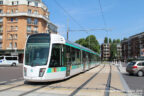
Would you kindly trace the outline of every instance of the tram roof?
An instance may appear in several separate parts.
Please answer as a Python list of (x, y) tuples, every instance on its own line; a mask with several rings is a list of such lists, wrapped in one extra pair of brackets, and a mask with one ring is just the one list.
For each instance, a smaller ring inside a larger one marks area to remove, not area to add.
[(100, 56), (99, 54), (90, 49), (76, 43), (74, 43), (70, 41), (66, 40), (66, 45), (79, 49), (84, 50), (84, 51), (92, 53), (97, 55)]

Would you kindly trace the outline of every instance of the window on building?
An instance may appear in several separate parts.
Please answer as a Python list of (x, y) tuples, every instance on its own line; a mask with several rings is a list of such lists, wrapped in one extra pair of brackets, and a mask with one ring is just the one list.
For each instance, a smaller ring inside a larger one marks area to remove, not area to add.
[(34, 19), (34, 24), (37, 25), (38, 23), (38, 19)]
[(3, 1), (0, 1), (0, 5), (3, 5)]
[(3, 11), (4, 10), (0, 9), (0, 13), (3, 13)]
[(13, 35), (11, 33), (9, 39), (13, 39)]
[(18, 0), (17, 2), (16, 0), (17, 6), (19, 4)]
[(3, 30), (3, 26), (0, 26), (0, 32), (4, 31)]
[(12, 5), (14, 5), (14, 2), (12, 2)]
[(11, 26), (11, 31), (14, 30), (14, 26)]
[(30, 9), (28, 9), (28, 13), (31, 14), (32, 12), (32, 10)]
[(16, 25), (15, 30), (18, 30), (18, 26), (17, 27)]
[(34, 27), (34, 32), (37, 33), (38, 33), (38, 27)]
[(0, 21), (1, 22), (3, 22), (3, 18), (1, 16)]
[(15, 18), (15, 21), (18, 22), (18, 18)]
[(15, 13), (18, 13), (18, 9), (17, 10), (16, 8)]
[(2, 48), (2, 43), (0, 43), (0, 48)]
[(27, 26), (27, 32), (31, 32), (31, 26)]
[(12, 8), (11, 13), (14, 13), (13, 9)]
[(11, 18), (11, 22), (15, 21), (14, 20), (14, 18)]
[(28, 1), (28, 5), (30, 5), (30, 3), (32, 2)]
[(9, 48), (12, 48), (12, 42), (9, 43)]
[(38, 2), (35, 2), (35, 6), (38, 7)]
[(14, 48), (17, 48), (17, 43), (15, 41)]
[(32, 21), (31, 18), (27, 18), (27, 23), (30, 24), (31, 24)]
[(15, 34), (15, 39), (17, 39), (17, 34)]
[(34, 14), (38, 14), (38, 11), (36, 10), (35, 9)]
[(10, 10), (7, 10), (7, 13), (10, 13)]

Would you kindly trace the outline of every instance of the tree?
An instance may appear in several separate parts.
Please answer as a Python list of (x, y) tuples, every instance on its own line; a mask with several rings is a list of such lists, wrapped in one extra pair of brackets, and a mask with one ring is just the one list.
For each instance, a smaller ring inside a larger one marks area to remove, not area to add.
[(78, 40), (74, 43), (77, 43), (81, 45), (86, 47), (87, 46), (86, 42), (84, 38), (82, 38)]
[(108, 37), (105, 37), (104, 42), (104, 43), (108, 43)]
[(123, 41), (124, 40), (128, 40), (128, 39), (124, 37)]
[(116, 41), (117, 40), (113, 39), (113, 43), (116, 43)]
[(96, 52), (100, 53), (100, 47), (99, 43), (94, 35), (91, 35), (87, 37), (86, 40), (88, 48), (89, 48)]
[(116, 42), (118, 44), (121, 42), (120, 39), (117, 39)]
[(76, 43), (80, 44), (81, 45), (91, 49), (96, 52), (100, 53), (100, 47), (99, 43), (94, 35), (89, 35), (91, 36), (87, 36), (86, 39), (82, 38), (76, 41)]
[(112, 43), (110, 49), (110, 56), (111, 54), (110, 60), (112, 60), (116, 59), (117, 53), (117, 44), (116, 43)]
[(111, 38), (109, 38), (109, 42), (111, 45), (112, 41)]

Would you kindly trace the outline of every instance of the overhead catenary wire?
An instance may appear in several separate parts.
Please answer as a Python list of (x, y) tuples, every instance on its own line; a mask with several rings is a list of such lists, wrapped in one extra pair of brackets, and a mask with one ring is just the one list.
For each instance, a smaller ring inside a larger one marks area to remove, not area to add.
[[(81, 29), (85, 29), (76, 19), (72, 16), (71, 15), (68, 11), (67, 13), (67, 9), (66, 11), (65, 8), (60, 5), (58, 1), (57, 3), (57, 0), (53, 0), (57, 5), (59, 7), (72, 19)], [(86, 31), (87, 33), (89, 32), (87, 31)]]
[[(105, 29), (107, 29), (107, 25), (106, 21), (103, 10), (101, 2), (101, 0), (98, 0), (99, 2), (100, 9), (102, 17), (104, 23)], [(108, 30), (105, 31), (108, 32)]]

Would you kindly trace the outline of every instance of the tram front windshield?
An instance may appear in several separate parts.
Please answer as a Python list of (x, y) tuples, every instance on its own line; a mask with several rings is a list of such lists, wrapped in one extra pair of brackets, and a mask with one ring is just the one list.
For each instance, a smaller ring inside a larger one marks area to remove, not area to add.
[(50, 42), (49, 37), (41, 36), (43, 37), (39, 36), (33, 36), (35, 37), (30, 37), (28, 40), (26, 47), (25, 56), (25, 65), (34, 66), (42, 66), (47, 64), (48, 56), (49, 52), (49, 48), (50, 44), (49, 44)]

